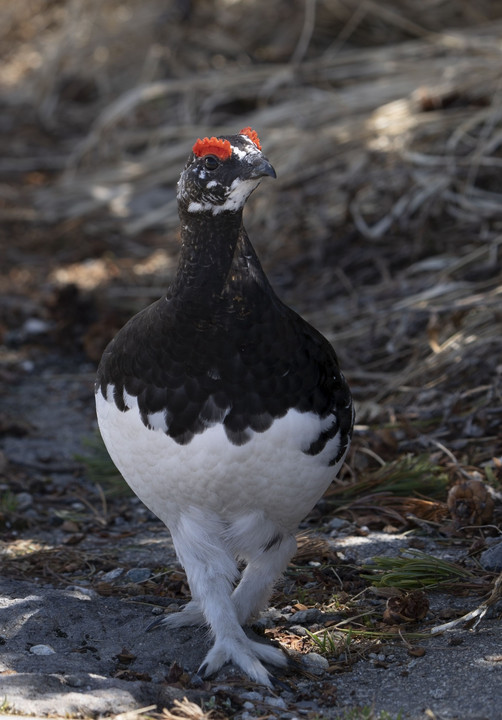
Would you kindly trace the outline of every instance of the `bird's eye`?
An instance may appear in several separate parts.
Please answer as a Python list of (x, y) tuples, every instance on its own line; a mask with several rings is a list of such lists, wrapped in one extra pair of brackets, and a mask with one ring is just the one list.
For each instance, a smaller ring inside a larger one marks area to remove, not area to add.
[(204, 164), (206, 169), (212, 171), (210, 170), (214, 170), (219, 166), (219, 162), (217, 158), (213, 155), (207, 155), (204, 159)]

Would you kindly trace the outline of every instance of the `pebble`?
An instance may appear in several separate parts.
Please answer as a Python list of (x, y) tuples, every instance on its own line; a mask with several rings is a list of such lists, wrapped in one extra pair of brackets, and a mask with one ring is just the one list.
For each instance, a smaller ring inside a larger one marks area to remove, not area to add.
[(323, 617), (323, 613), (316, 608), (310, 608), (306, 610), (300, 610), (293, 615), (291, 619), (295, 625), (299, 624), (300, 625), (315, 623), (320, 621)]
[(375, 661), (385, 661), (387, 656), (383, 653), (376, 653), (372, 652), (368, 654), (368, 657)]
[(350, 524), (348, 520), (341, 518), (335, 517), (330, 520), (328, 528), (333, 531), (339, 530), (345, 528), (347, 528)]
[(16, 494), (16, 498), (17, 508), (18, 511), (23, 511), (31, 507), (33, 503), (33, 497), (30, 493), (26, 492), (21, 492)]
[(289, 631), (299, 636), (305, 636), (307, 635), (307, 631), (305, 627), (301, 625), (292, 625), (289, 627)]
[(32, 373), (35, 369), (35, 364), (33, 361), (29, 360), (25, 359), (27, 360), (23, 360), (20, 364), (20, 368), (25, 372), (28, 373)]
[(275, 627), (278, 623), (278, 622), (284, 618), (284, 615), (278, 610), (274, 608), (271, 608), (266, 611), (262, 613), (260, 617), (255, 621), (253, 621), (253, 625), (263, 629), (269, 629)]
[(87, 684), (88, 680), (88, 676), (72, 675), (65, 675), (65, 681), (68, 686), (78, 688), (83, 687)]
[[(302, 715), (311, 714), (315, 717), (319, 717), (318, 712), (319, 705), (317, 700), (304, 700), (296, 702), (296, 706), (302, 713)], [(313, 711), (310, 714), (309, 711)]]
[(99, 597), (97, 592), (91, 588), (84, 587), (75, 585), (71, 585), (66, 588), (68, 590), (79, 594), (86, 599), (93, 599)]
[(302, 656), (302, 663), (307, 671), (315, 675), (321, 675), (328, 669), (329, 665), (328, 660), (324, 657), (317, 653), (310, 653)]
[(254, 710), (254, 706), (255, 707), (253, 703), (249, 701), (245, 701), (243, 705), (243, 708), (246, 710), (250, 710), (248, 711)]
[(263, 697), (261, 693), (254, 691), (248, 691), (240, 694), (240, 697), (245, 700), (254, 701), (258, 701), (259, 702), (263, 701)]
[(137, 583), (145, 582), (150, 578), (151, 574), (151, 568), (134, 568), (125, 573), (125, 578), (128, 582)]
[(49, 329), (50, 325), (45, 321), (41, 319), (33, 317), (34, 318), (28, 318), (24, 323), (22, 327), (22, 331), (26, 335), (40, 335), (46, 333)]
[(275, 707), (281, 709), (286, 709), (287, 707), (285, 702), (281, 697), (277, 697), (269, 696), (264, 699), (264, 702), (269, 706)]
[(490, 547), (481, 553), (479, 560), (484, 569), (489, 571), (498, 572), (502, 571), (502, 542), (498, 542), (498, 543)]
[(30, 649), (30, 653), (41, 656), (46, 656), (50, 655), (55, 654), (55, 650), (51, 646), (42, 644), (38, 644), (31, 647)]
[(114, 569), (105, 573), (101, 576), (101, 581), (110, 583), (117, 579), (124, 572), (124, 568), (118, 567)]

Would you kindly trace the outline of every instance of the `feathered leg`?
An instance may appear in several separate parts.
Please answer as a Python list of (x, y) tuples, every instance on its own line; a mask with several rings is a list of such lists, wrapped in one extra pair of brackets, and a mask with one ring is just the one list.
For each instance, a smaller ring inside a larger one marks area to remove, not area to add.
[(200, 671), (205, 675), (210, 675), (219, 669), (227, 662), (233, 662), (245, 672), (250, 678), (264, 685), (270, 686), (269, 674), (261, 661), (284, 666), (287, 661), (283, 653), (278, 649), (268, 645), (250, 640), (243, 631), (231, 596), (233, 585), (238, 575), (237, 564), (230, 549), (223, 538), (224, 532), (221, 521), (215, 516), (210, 516), (198, 509), (192, 508), (188, 512), (184, 513), (171, 529), (174, 544), (180, 560), (185, 569), (194, 601), (199, 605), (214, 637), (214, 644), (201, 665)]
[(268, 603), (274, 584), (285, 569), (290, 559), (296, 550), (296, 542), (294, 536), (289, 536), (278, 537), (273, 544), (268, 547), (262, 548), (249, 559), (241, 580), (232, 594), (232, 599), (240, 624), (244, 625), (258, 616), (261, 611), (265, 609)]

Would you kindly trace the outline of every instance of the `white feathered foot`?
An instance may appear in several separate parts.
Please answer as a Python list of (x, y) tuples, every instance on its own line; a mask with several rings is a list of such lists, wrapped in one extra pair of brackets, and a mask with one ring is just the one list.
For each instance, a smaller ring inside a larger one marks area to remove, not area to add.
[[(270, 688), (271, 684), (270, 674), (263, 663), (285, 668), (288, 657), (279, 649), (268, 644), (252, 640), (247, 636), (242, 627), (266, 607), (274, 583), (285, 568), (296, 547), (294, 536), (275, 534), (266, 545), (249, 542), (249, 524), (240, 522), (222, 531), (220, 519), (192, 512), (184, 515), (171, 531), (177, 554), (186, 572), (192, 595), (192, 599), (181, 612), (170, 614), (153, 622), (148, 629), (161, 626), (174, 629), (186, 626), (208, 625), (214, 638), (214, 644), (199, 668), (199, 673), (206, 677), (216, 673), (226, 662), (232, 662), (254, 681)], [(246, 548), (246, 567), (237, 586), (233, 589), (239, 574), (235, 558), (242, 540)]]

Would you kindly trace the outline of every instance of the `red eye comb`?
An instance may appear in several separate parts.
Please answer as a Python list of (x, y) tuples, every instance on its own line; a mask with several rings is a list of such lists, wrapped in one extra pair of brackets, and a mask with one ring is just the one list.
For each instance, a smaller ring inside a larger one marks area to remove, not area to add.
[(239, 134), (247, 136), (256, 146), (260, 151), (261, 149), (261, 144), (258, 136), (256, 132), (250, 127), (247, 127), (240, 130)]
[(202, 157), (209, 154), (214, 155), (221, 160), (224, 160), (230, 157), (232, 153), (232, 146), (228, 140), (221, 139), (214, 137), (210, 138), (206, 137), (203, 139), (198, 139), (195, 143), (192, 149), (193, 153), (198, 157)]

